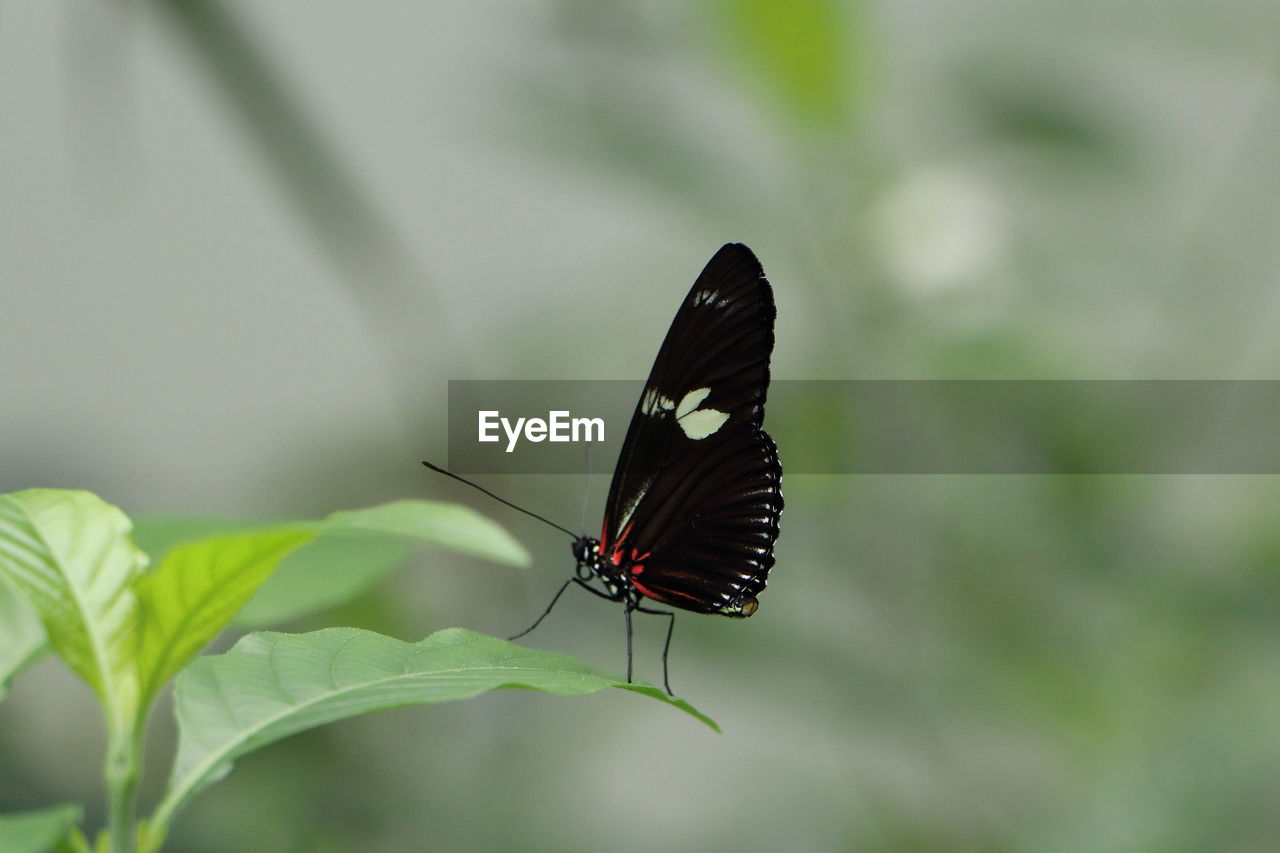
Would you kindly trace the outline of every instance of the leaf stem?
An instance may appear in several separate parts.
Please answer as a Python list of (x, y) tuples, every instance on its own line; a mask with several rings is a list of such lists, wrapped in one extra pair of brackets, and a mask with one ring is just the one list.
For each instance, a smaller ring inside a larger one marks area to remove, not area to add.
[(156, 853), (167, 834), (170, 822), (176, 812), (185, 801), (188, 791), (184, 791), (182, 795), (174, 796), (172, 792), (167, 795), (145, 823), (147, 827), (139, 853)]
[(135, 845), (136, 801), (140, 770), (143, 735), (143, 728), (140, 724), (132, 729), (112, 726), (105, 762), (104, 770), (108, 799), (108, 833), (111, 853), (134, 853)]

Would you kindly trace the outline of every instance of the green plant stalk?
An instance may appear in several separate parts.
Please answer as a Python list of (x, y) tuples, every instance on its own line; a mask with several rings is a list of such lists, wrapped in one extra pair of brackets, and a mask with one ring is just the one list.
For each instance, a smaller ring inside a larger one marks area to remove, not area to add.
[(145, 724), (141, 722), (131, 727), (111, 726), (104, 770), (108, 801), (108, 836), (110, 840), (109, 850), (113, 853), (133, 853), (135, 843), (136, 803), (143, 745)]
[(177, 812), (186, 802), (192, 793), (189, 788), (185, 787), (177, 791), (169, 790), (152, 813), (147, 822), (147, 831), (145, 835), (144, 843), (139, 849), (139, 853), (154, 853), (159, 850), (161, 844), (167, 835), (170, 824)]
[(179, 804), (166, 796), (165, 800), (149, 819), (149, 827), (145, 835), (144, 842), (139, 849), (139, 853), (157, 853), (168, 832), (169, 824)]
[(133, 825), (137, 818), (138, 776), (141, 767), (142, 737), (132, 733), (126, 736), (113, 736), (106, 752), (106, 765), (103, 770), (106, 781), (106, 803), (108, 807), (108, 834), (111, 840), (111, 853), (133, 853)]

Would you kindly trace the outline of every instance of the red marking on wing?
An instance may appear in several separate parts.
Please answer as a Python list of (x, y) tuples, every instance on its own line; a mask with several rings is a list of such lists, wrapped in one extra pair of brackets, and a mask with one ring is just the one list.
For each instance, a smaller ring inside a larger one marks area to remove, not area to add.
[[(609, 558), (614, 566), (622, 566), (624, 559), (624, 553), (627, 547), (626, 541), (633, 528), (633, 523), (629, 524), (621, 533), (617, 542), (612, 544), (607, 541), (608, 527), (607, 521), (602, 536), (602, 551), (609, 554)], [(632, 547), (630, 550), (628, 571), (633, 579), (644, 571), (643, 561), (649, 558), (653, 552), (640, 553), (638, 548)], [(651, 598), (657, 598), (636, 584), (636, 588), (643, 594)]]
[(643, 595), (653, 600), (664, 603), (675, 603), (671, 600), (673, 596), (683, 598), (689, 600), (698, 601), (698, 596), (673, 590), (669, 590), (663, 595), (656, 594), (632, 578), (632, 585)]
[[(620, 565), (622, 561), (626, 540), (634, 525), (632, 521), (620, 534), (617, 542), (612, 544), (610, 559), (612, 563), (616, 566)], [(604, 550), (610, 550), (607, 546)]]

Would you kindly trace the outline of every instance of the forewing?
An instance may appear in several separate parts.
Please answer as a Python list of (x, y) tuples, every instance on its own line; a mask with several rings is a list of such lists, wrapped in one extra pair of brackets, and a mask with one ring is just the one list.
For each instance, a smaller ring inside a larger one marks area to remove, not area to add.
[(726, 435), (746, 426), (759, 433), (763, 419), (776, 312), (769, 284), (755, 255), (742, 244), (725, 244), (707, 264), (681, 305), (664, 340), (628, 428), (607, 501), (602, 541), (615, 543), (657, 481), (672, 482), (666, 470), (678, 463), (691, 467), (690, 454), (705, 454)]

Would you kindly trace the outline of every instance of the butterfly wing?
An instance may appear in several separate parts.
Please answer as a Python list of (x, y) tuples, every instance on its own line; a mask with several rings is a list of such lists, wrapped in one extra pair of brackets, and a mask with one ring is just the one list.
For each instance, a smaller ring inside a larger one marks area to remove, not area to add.
[(729, 243), (712, 258), (684, 300), (661, 347), (630, 424), (606, 504), (602, 552), (645, 596), (683, 609), (740, 616), (750, 615), (773, 561), (772, 552), (782, 508), (781, 469), (774, 444), (762, 427), (776, 312), (770, 287), (758, 261), (746, 246)]
[(735, 616), (749, 616), (756, 610), (756, 596), (765, 586), (768, 573), (774, 562), (772, 550), (779, 531), (778, 521), (783, 505), (780, 487), (781, 469), (774, 444), (765, 431), (740, 425), (705, 451), (685, 454), (662, 471), (655, 479), (648, 499), (642, 500), (621, 542), (605, 554), (625, 569), (634, 587), (646, 597), (687, 610)]

